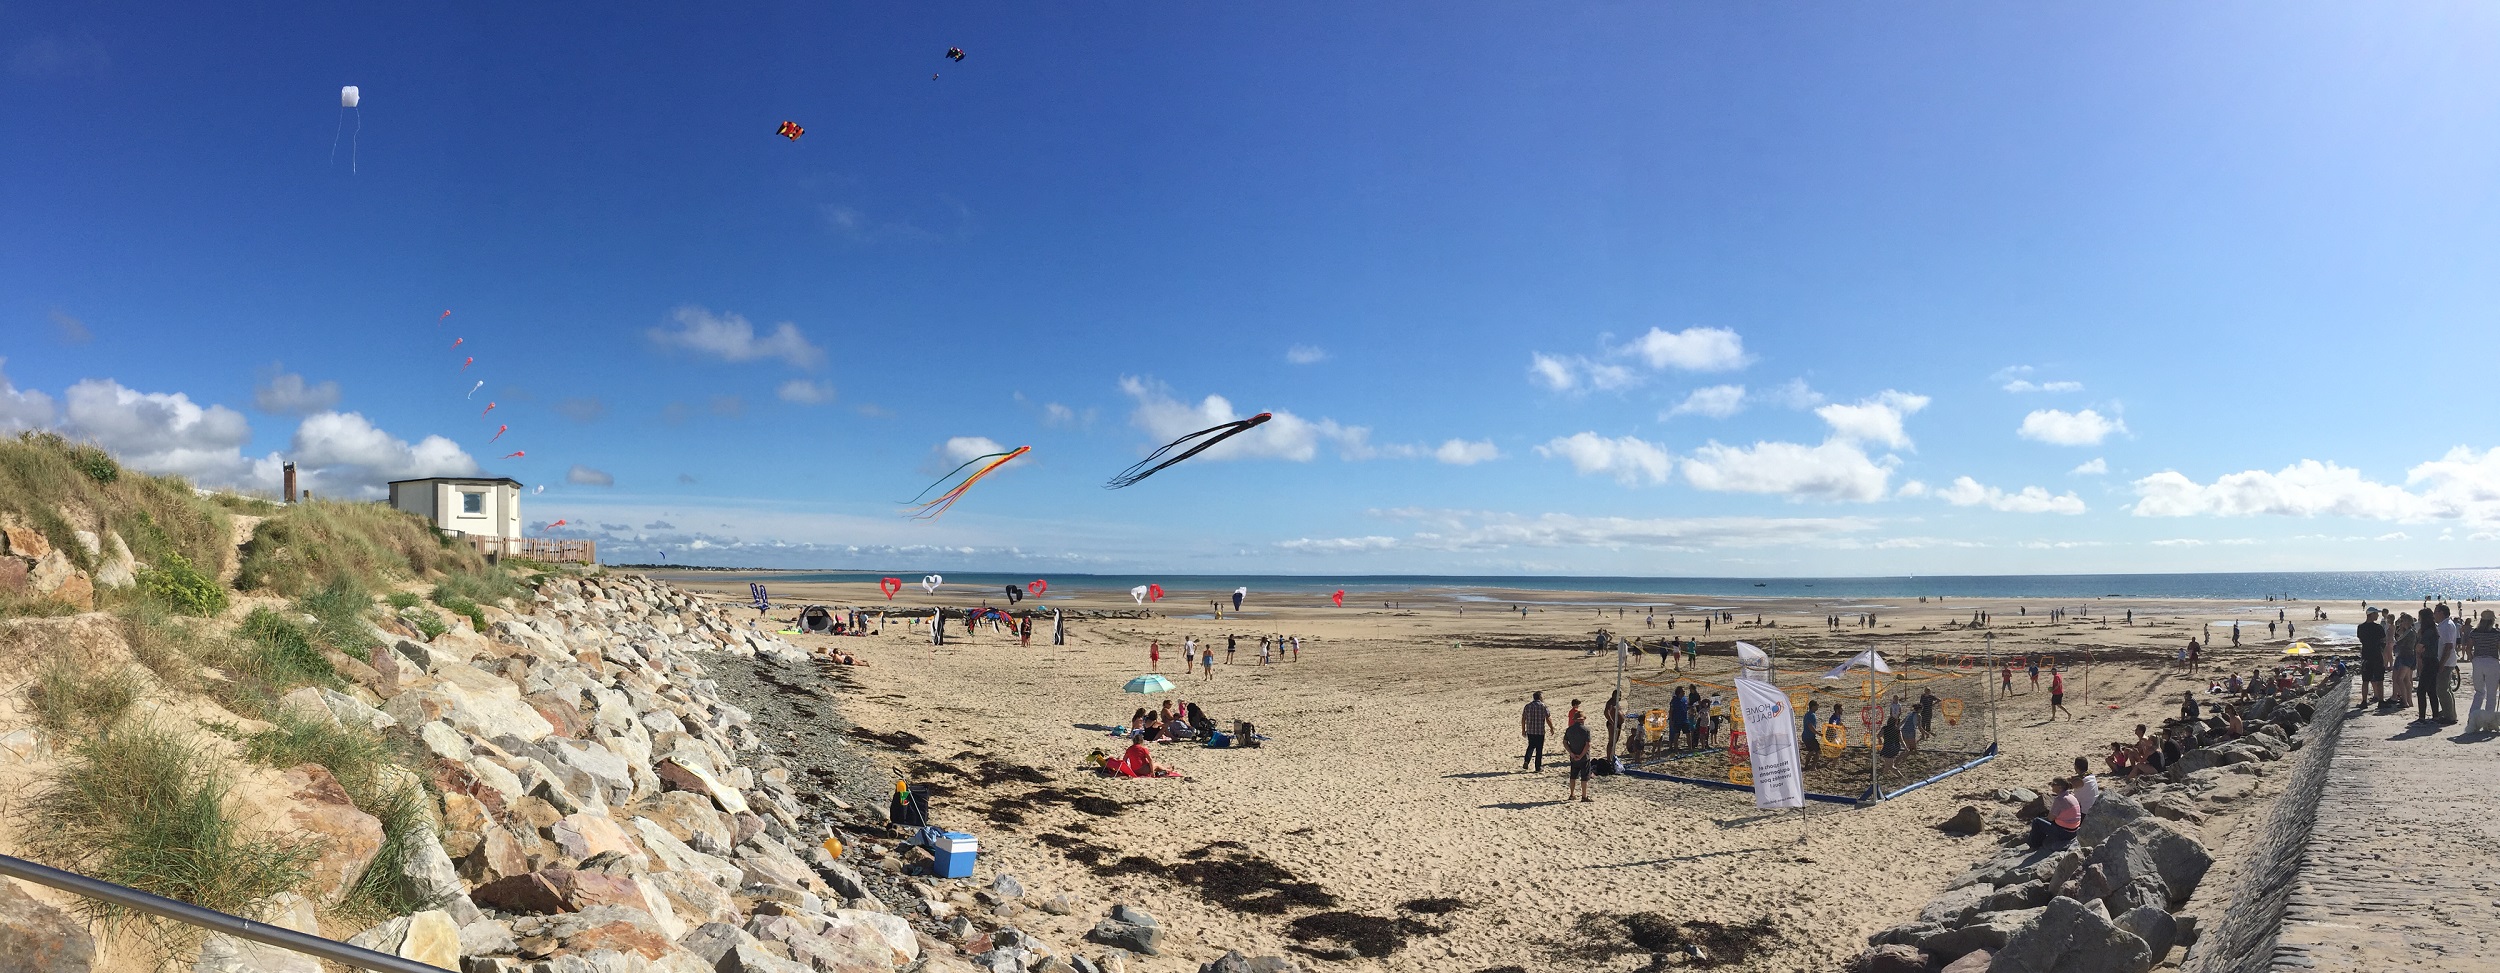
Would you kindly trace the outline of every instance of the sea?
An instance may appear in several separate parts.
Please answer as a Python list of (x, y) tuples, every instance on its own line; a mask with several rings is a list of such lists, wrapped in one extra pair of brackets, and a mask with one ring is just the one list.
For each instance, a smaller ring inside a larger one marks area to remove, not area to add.
[[(2396, 604), (2426, 600), (2475, 601), (2500, 599), (2500, 567), (2409, 571), (2023, 575), (1955, 575), (1799, 578), (1560, 576), (1344, 575), (1155, 575), (1045, 574), (1046, 594), (1113, 591), (1125, 593), (1140, 585), (1161, 585), (1168, 601), (1184, 604), (1228, 598), (1236, 588), (1246, 588), (1251, 596), (1325, 596), (1342, 589), (1350, 602), (1378, 600), (1367, 596), (1396, 592), (1431, 593), (1456, 600), (1498, 602), (1511, 592), (1568, 592), (1605, 595), (1602, 605), (1687, 605), (1694, 596), (1737, 604), (1758, 597), (1894, 602), (1924, 598), (2036, 601), (2043, 604), (2105, 598), (2202, 599)], [(930, 575), (920, 572), (828, 571), (706, 571), (699, 575), (707, 580), (746, 580), (770, 583), (873, 583), (890, 576), (916, 588)], [(943, 591), (1002, 591), (1009, 585), (1032, 587), (1032, 575), (965, 572), (941, 574)]]

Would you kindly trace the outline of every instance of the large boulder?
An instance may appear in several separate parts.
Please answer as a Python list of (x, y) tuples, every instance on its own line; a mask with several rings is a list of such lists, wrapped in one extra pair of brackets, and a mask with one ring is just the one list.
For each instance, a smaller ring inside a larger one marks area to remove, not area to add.
[(283, 810), (288, 824), (294, 829), (315, 836), (319, 854), (310, 867), (312, 881), (324, 902), (336, 904), (352, 889), (384, 845), (384, 832), (380, 820), (358, 809), (328, 768), (309, 763), (287, 770), (282, 777), (289, 796)]
[(1989, 973), (2146, 973), (2154, 963), (2145, 941), (2121, 929), (2100, 912), (2073, 899), (2060, 897), (2051, 901), (2032, 920), (2010, 936), (2001, 948), (1992, 950)]
[(1976, 951), (1991, 951), (2000, 949), (2017, 933), (2032, 924), (2042, 912), (2041, 907), (1980, 914), (1958, 928), (1941, 930), (1911, 942), (1938, 960), (1952, 959)]
[(2140, 877), (2156, 877), (2169, 892), (2168, 906), (2174, 907), (2190, 896), (2215, 860), (2203, 845), (2171, 823), (2146, 815), (2117, 828), (2093, 853), (2092, 862), (2104, 866), (2111, 886), (2123, 889)]
[(1922, 909), (1917, 921), (1951, 928), (1961, 925), (1964, 921), (1984, 910), (1985, 903), (1995, 894), (1998, 887), (1985, 884), (1976, 884), (1944, 892)]
[(1142, 910), (1124, 905), (1114, 906), (1110, 916), (1097, 923), (1086, 936), (1089, 940), (1105, 945), (1149, 956), (1161, 956), (1159, 945), (1163, 931), (1153, 917)]
[(1933, 964), (1930, 956), (1924, 952), (1906, 945), (1884, 945), (1870, 948), (1858, 956), (1850, 968), (1853, 973), (1928, 973)]
[(64, 911), (29, 897), (13, 879), (0, 879), (0, 969), (30, 973), (88, 973), (95, 956), (95, 942), (84, 925)]
[(2078, 848), (2094, 848), (2105, 842), (2109, 835), (2120, 827), (2147, 814), (2146, 808), (2134, 799), (2124, 794), (2105, 790), (2094, 803), (2092, 811), (2086, 815), (2074, 843)]
[(1973, 836), (1984, 830), (1984, 820), (1978, 808), (1970, 805), (1964, 805), (1953, 815), (1934, 826), (1936, 829), (1950, 835), (1961, 837)]
[(2113, 921), (2119, 928), (2144, 940), (2152, 959), (2158, 964), (2178, 940), (2178, 925), (2169, 912), (2156, 906), (2144, 905), (2118, 914)]
[(548, 868), (491, 882), (473, 889), (470, 896), (477, 904), (513, 913), (545, 914), (575, 912), (598, 906), (619, 906), (637, 910), (647, 909), (647, 900), (633, 878), (583, 870)]

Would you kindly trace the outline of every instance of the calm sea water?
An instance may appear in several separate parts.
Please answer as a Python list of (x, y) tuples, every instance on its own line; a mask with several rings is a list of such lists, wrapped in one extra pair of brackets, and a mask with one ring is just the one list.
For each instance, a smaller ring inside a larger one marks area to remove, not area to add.
[[(1189, 603), (1227, 597), (1237, 587), (1248, 587), (1252, 605), (1263, 595), (1323, 596), (1342, 587), (1351, 602), (1381, 592), (1435, 590), (1459, 597), (1499, 601), (1498, 591), (1563, 591), (1607, 593), (1623, 603), (1643, 603), (1643, 596), (1701, 596), (1734, 602), (1760, 597), (1897, 600), (1930, 597), (2060, 601), (2105, 597), (2247, 599), (2286, 596), (2303, 601), (2408, 602), (2429, 598), (2460, 600), (2500, 600), (2500, 568), (2421, 571), (1773, 578), (1369, 575), (1365, 576), (1241, 575), (1044, 575), (1051, 592), (1125, 592), (1138, 585), (1158, 583), (1167, 591), (1166, 603)], [(891, 575), (916, 588), (923, 574), (831, 571), (764, 574), (704, 572), (705, 579), (829, 583), (871, 583)], [(965, 572), (944, 574), (946, 592), (998, 591), (1008, 584), (1029, 585), (1034, 576)]]

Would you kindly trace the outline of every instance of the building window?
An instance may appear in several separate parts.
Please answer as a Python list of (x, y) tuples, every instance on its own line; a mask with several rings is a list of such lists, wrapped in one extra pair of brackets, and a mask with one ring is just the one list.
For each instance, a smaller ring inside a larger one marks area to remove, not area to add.
[(477, 492), (463, 492), (462, 497), (462, 513), (467, 514), (483, 514), (483, 493)]

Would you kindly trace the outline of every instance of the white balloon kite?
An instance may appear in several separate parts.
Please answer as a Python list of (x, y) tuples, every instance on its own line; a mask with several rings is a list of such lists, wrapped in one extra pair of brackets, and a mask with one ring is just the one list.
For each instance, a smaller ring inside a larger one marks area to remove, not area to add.
[[(343, 86), (340, 92), (341, 113), (338, 131), (334, 131), (334, 139), (331, 164), (335, 165), (335, 150), (339, 135), (346, 129), (346, 116), (352, 111), (357, 115), (356, 136), (360, 136), (361, 131), (360, 92), (357, 86)], [(355, 172), (357, 167), (356, 138), (351, 135), (351, 173)]]

